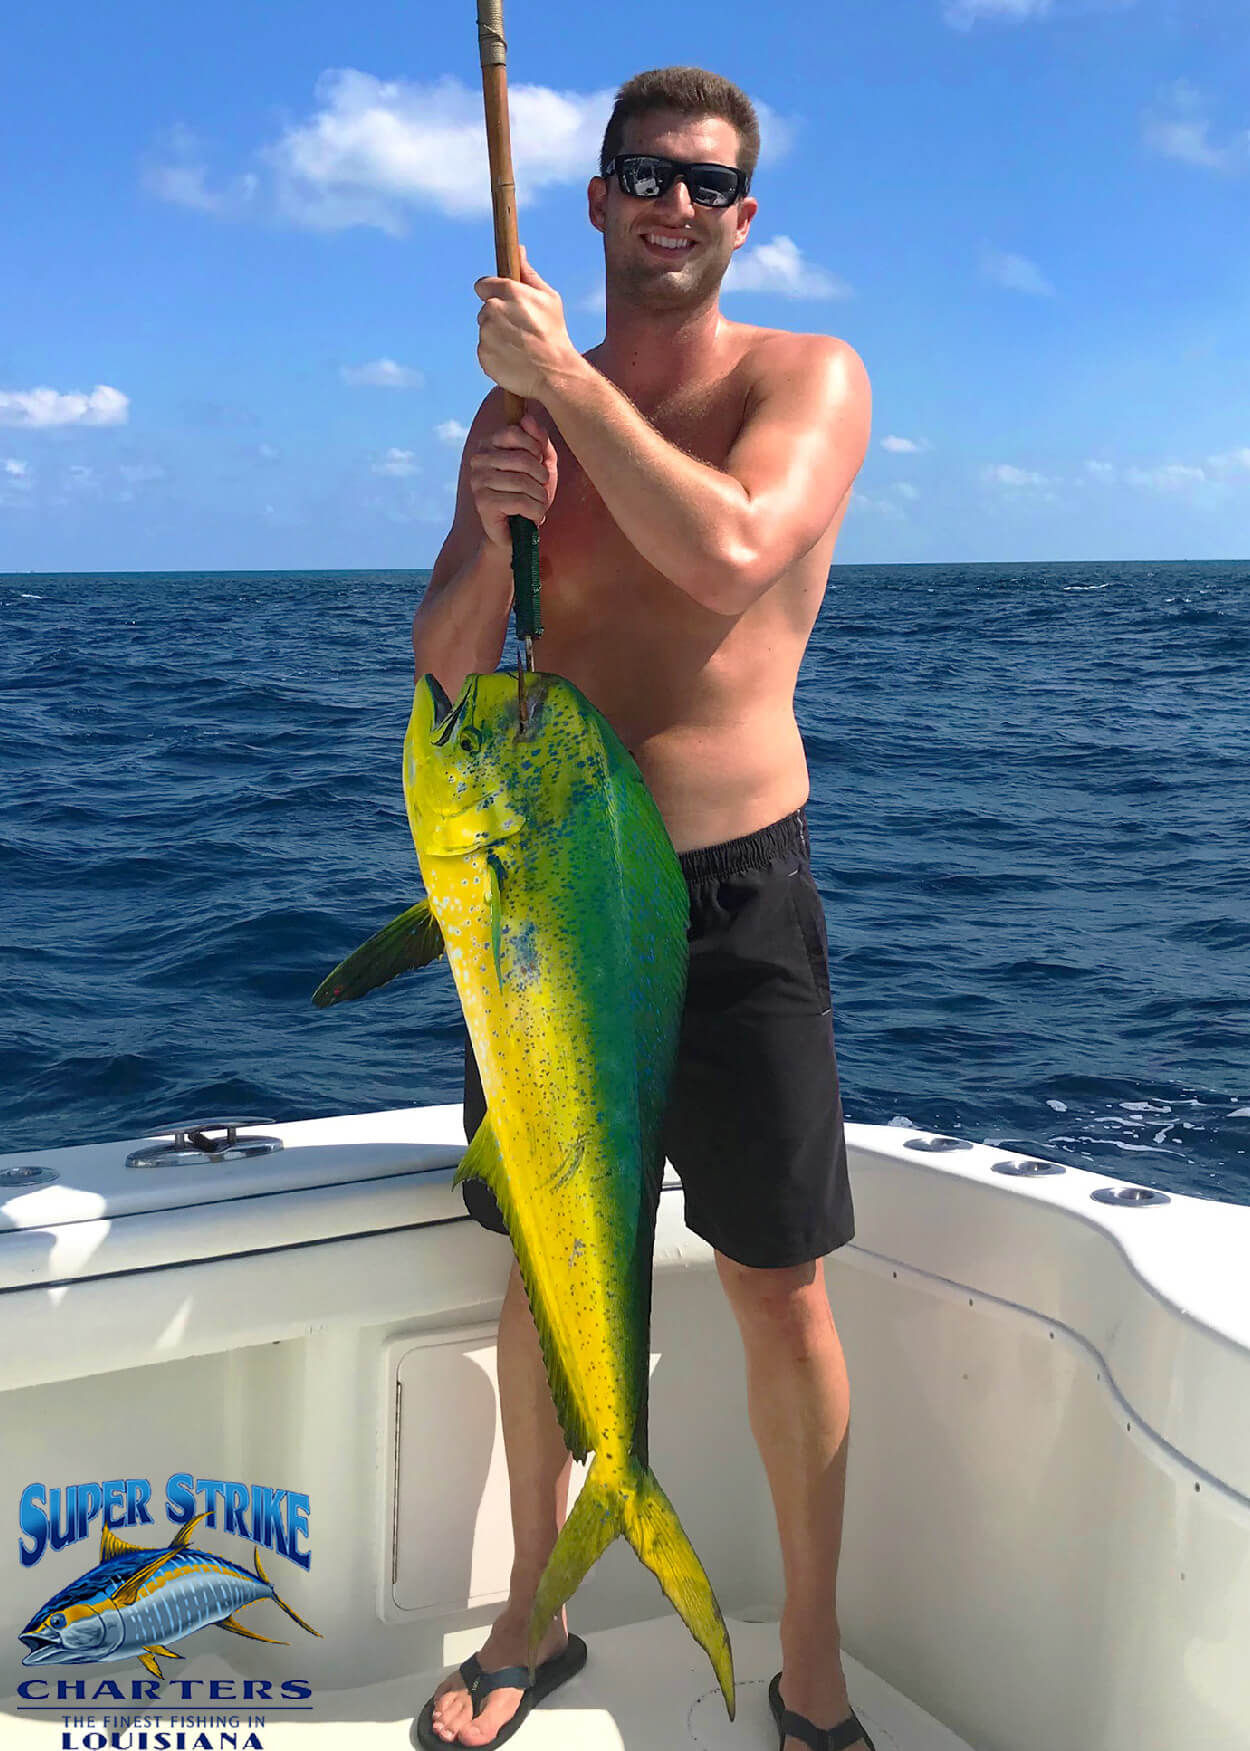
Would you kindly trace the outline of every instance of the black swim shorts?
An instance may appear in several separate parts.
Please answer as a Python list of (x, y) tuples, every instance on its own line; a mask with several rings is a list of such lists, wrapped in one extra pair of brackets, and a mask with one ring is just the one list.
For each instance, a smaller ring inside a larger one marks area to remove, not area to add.
[[(665, 1153), (682, 1179), (687, 1226), (727, 1257), (749, 1267), (780, 1268), (820, 1258), (853, 1238), (854, 1222), (836, 1064), (824, 911), (811, 874), (805, 809), (747, 836), (679, 856), (690, 894), (690, 966), (682, 1029), (664, 1134)], [(487, 1111), (477, 1066), (466, 1038), (464, 1102), (465, 1137), (470, 1140)], [(466, 1180), (461, 1189), (469, 1213), (485, 1227), (507, 1233), (494, 1196), (481, 1181)]]

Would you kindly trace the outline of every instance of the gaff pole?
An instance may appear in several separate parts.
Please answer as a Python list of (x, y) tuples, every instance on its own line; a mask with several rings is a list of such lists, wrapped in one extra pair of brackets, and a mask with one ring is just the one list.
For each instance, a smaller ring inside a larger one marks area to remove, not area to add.
[[(494, 224), (497, 275), (520, 281), (521, 273), (507, 95), (506, 44), (503, 32), (502, 0), (477, 0), (478, 30)], [(538, 525), (516, 513), (510, 517), (515, 624), (518, 641), (518, 688), (521, 731), (525, 730), (527, 718), (523, 674), (534, 670), (532, 640), (542, 634), (538, 561)], [(510, 423), (519, 423), (525, 410), (525, 398), (504, 390), (505, 416)]]

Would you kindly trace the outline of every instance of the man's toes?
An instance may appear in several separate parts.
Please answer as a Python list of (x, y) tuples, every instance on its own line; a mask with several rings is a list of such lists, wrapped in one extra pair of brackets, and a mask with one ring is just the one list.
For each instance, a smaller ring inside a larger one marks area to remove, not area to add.
[(435, 1730), (450, 1741), (454, 1739), (460, 1727), (472, 1718), (471, 1701), (462, 1681), (458, 1678), (444, 1690), (436, 1693), (433, 1720)]
[(481, 1745), (493, 1739), (501, 1726), (514, 1715), (521, 1699), (521, 1692), (508, 1688), (491, 1693), (482, 1711), (476, 1718), (463, 1724), (460, 1734), (461, 1742), (468, 1745)]

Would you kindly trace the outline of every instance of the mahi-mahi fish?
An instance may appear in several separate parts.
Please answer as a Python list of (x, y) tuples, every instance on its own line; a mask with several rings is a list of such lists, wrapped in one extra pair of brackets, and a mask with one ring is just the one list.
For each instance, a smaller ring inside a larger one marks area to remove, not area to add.
[(29, 1648), (22, 1665), (104, 1662), (136, 1656), (158, 1679), (164, 1676), (155, 1656), (185, 1657), (167, 1645), (211, 1624), (259, 1641), (277, 1641), (240, 1624), (234, 1614), (259, 1599), (270, 1598), (309, 1634), (321, 1635), (277, 1595), (254, 1550), (255, 1575), (219, 1555), (190, 1545), (191, 1534), (207, 1511), (185, 1523), (169, 1545), (155, 1550), (129, 1544), (105, 1525), (101, 1531), (100, 1562), (59, 1591), (34, 1614), (19, 1637)]
[(677, 1047), (687, 973), (688, 893), (672, 842), (637, 766), (605, 719), (570, 681), (540, 673), (525, 676), (525, 719), (520, 718), (515, 676), (468, 675), (454, 704), (431, 674), (418, 681), (404, 747), (404, 798), (427, 894), (330, 973), (313, 998), (319, 1006), (356, 996), (447, 952), (489, 1108), (454, 1178), (478, 1177), (492, 1189), (507, 1226), (536, 1326), (551, 1393), (568, 1448), (578, 1460), (595, 1455), (539, 1583), (529, 1627), (531, 1671), (542, 1632), (610, 1544), (623, 1534), (709, 1656), (731, 1719), (734, 1713), (733, 1662), (726, 1626), (708, 1578), (648, 1460), (649, 1345), (654, 1229), (664, 1158), (661, 1127)]

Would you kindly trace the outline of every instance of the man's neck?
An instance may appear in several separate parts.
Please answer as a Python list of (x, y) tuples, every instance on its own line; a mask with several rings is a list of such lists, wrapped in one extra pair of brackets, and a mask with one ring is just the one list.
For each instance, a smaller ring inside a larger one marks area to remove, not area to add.
[(588, 355), (598, 369), (632, 399), (645, 400), (705, 375), (712, 367), (720, 350), (725, 325), (716, 298), (694, 310), (656, 311), (615, 297), (608, 289), (605, 340)]

